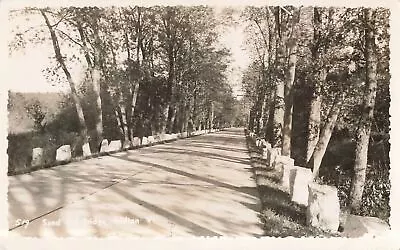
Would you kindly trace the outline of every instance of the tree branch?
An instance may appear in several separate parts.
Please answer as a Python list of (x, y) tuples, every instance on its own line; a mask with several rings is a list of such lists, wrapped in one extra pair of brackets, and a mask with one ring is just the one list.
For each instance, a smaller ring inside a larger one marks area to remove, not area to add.
[(55, 30), (57, 31), (67, 38), (74, 43), (80, 46), (81, 47), (83, 47), (83, 45), (78, 42), (69, 35), (63, 31), (59, 29), (56, 28)]

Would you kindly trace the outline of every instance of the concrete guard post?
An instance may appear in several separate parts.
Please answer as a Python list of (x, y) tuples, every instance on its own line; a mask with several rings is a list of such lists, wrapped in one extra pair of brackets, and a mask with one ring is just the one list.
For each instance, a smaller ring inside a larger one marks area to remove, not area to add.
[(31, 166), (35, 167), (43, 165), (44, 160), (43, 155), (44, 157), (44, 153), (43, 148), (37, 147), (32, 149), (32, 155)]
[(312, 182), (313, 178), (311, 169), (303, 168), (305, 167), (294, 166), (290, 171), (290, 197), (292, 202), (305, 206), (309, 205), (308, 204), (308, 184)]
[(148, 144), (153, 145), (155, 142), (155, 140), (154, 136), (148, 136), (147, 138), (148, 140)]
[(134, 137), (133, 139), (133, 143), (132, 143), (134, 147), (137, 147), (141, 145), (141, 141), (139, 137)]
[(280, 182), (284, 189), (290, 190), (290, 172), (294, 167), (294, 159), (293, 159), (288, 156), (277, 155), (274, 164), (274, 169), (282, 172), (281, 178)]
[(108, 152), (108, 144), (109, 146), (108, 141), (107, 139), (103, 139), (101, 143), (100, 149), (100, 153)]
[(141, 145), (145, 146), (149, 144), (148, 138), (147, 137), (143, 137), (142, 140)]
[(322, 185), (315, 183), (308, 184), (308, 189), (309, 193), (307, 210), (306, 214), (307, 220), (307, 225), (308, 225), (324, 230), (334, 232), (338, 231), (339, 225), (340, 208), (339, 199), (337, 193), (337, 189), (338, 188), (326, 185)]
[(273, 166), (274, 168), (274, 165), (275, 159), (277, 155), (280, 155), (280, 149), (278, 148), (270, 148), (272, 149), (268, 149), (267, 160), (268, 166), (272, 168)]
[(59, 162), (67, 162), (71, 161), (71, 149), (70, 145), (64, 145), (60, 147), (56, 150), (56, 161)]
[(91, 151), (89, 143), (84, 143), (82, 146), (83, 155), (84, 157), (88, 157), (91, 156)]
[(121, 150), (122, 146), (122, 144), (120, 140), (112, 140), (109, 144), (107, 150), (107, 152), (116, 152)]

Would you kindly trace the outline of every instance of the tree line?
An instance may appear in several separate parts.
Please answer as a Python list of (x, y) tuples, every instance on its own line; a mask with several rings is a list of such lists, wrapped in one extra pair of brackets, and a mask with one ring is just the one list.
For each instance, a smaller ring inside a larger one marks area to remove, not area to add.
[[(229, 124), (234, 112), (235, 99), (231, 88), (227, 82), (226, 72), (228, 67), (230, 52), (222, 46), (217, 46), (219, 34), (218, 29), (222, 25), (211, 8), (202, 6), (190, 7), (177, 6), (173, 7), (149, 7), (132, 6), (119, 8), (75, 7), (53, 9), (49, 8), (28, 8), (11, 12), (10, 18), (21, 16), (41, 21), (41, 25), (28, 28), (17, 27), (13, 30), (14, 38), (10, 43), (10, 52), (22, 49), (27, 43), (36, 44), (50, 43), (54, 56), (52, 63), (44, 72), (49, 80), (55, 82), (65, 82), (69, 84), (71, 101), (74, 106), (80, 134), (85, 142), (90, 142), (92, 150), (97, 150), (102, 139), (109, 136), (120, 137), (125, 145), (133, 142), (133, 137), (213, 128)], [(71, 70), (78, 63), (86, 69), (83, 80)]]
[(355, 143), (351, 185), (348, 204), (350, 210), (358, 211), (362, 204), (362, 196), (365, 184), (368, 163), (372, 165), (368, 152), (371, 142), (383, 142), (388, 146), (389, 120), (388, 106), (390, 101), (389, 88), (389, 10), (381, 8), (339, 8), (278, 6), (247, 7), (241, 17), (247, 24), (247, 46), (251, 48), (253, 61), (243, 76), (243, 82), (246, 100), (251, 104), (248, 121), (249, 129), (271, 142), (272, 146), (282, 148), (282, 154), (295, 158), (296, 164), (312, 169), (314, 179), (318, 180), (322, 161), (332, 136), (336, 138), (343, 136)]

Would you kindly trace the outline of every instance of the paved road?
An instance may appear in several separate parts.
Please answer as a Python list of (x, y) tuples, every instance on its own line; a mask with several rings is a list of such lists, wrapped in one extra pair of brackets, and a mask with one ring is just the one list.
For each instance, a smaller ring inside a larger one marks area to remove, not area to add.
[(121, 237), (142, 236), (262, 236), (263, 232), (258, 216), (260, 209), (260, 202), (250, 168), (249, 157), (247, 153), (243, 131), (238, 129), (229, 129), (215, 133), (194, 137), (173, 142), (86, 160), (18, 176), (9, 177), (9, 220), (10, 236), (59, 237), (69, 237), (91, 236), (102, 237), (117, 236)]

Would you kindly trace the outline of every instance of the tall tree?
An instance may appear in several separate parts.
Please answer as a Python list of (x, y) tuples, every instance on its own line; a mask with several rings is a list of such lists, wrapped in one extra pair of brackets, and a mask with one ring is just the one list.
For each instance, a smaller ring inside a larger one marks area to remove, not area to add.
[(365, 93), (361, 112), (362, 111), (358, 126), (356, 146), (355, 153), (354, 174), (352, 181), (350, 195), (350, 208), (353, 212), (360, 209), (366, 176), (367, 166), (368, 148), (371, 131), (371, 126), (373, 118), (377, 88), (377, 63), (375, 39), (375, 12), (370, 8), (364, 9), (365, 41), (365, 51), (364, 49), (366, 64), (365, 66), (366, 70), (366, 76)]
[(314, 63), (314, 73), (313, 78), (311, 82), (311, 91), (312, 91), (310, 104), (309, 108), (308, 127), (308, 134), (306, 156), (306, 163), (310, 160), (311, 156), (318, 141), (320, 131), (321, 115), (320, 116), (321, 108), (321, 84), (323, 84), (326, 78), (326, 69), (324, 66), (322, 58), (323, 54), (323, 37), (322, 14), (323, 9), (318, 7), (314, 7), (313, 14), (313, 20), (314, 40), (312, 44), (312, 59)]
[(55, 55), (57, 61), (60, 65), (68, 81), (70, 88), (72, 97), (74, 101), (75, 106), (79, 120), (79, 122), (81, 129), (81, 134), (85, 143), (88, 142), (88, 132), (86, 123), (85, 118), (80, 100), (77, 93), (75, 81), (74, 81), (70, 72), (66, 65), (64, 58), (62, 54), (57, 35), (54, 30), (53, 26), (50, 22), (45, 10), (40, 8), (40, 12), (44, 19), (50, 34)]
[(284, 125), (282, 133), (282, 155), (291, 156), (291, 144), (292, 124), (293, 102), (293, 86), (295, 79), (295, 75), (297, 59), (297, 42), (299, 34), (299, 30), (298, 23), (300, 22), (300, 18), (301, 14), (299, 8), (298, 10), (294, 9), (290, 18), (290, 31), (288, 40), (286, 45), (288, 53), (288, 62), (286, 74), (285, 89), (284, 88), (285, 98), (285, 106), (284, 121)]

